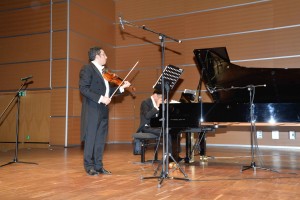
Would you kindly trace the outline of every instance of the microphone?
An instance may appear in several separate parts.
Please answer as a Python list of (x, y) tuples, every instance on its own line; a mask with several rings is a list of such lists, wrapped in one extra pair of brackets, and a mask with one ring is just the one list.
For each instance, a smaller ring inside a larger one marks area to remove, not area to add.
[(119, 21), (121, 26), (124, 31), (124, 28), (125, 30), (124, 25), (123, 21), (121, 17), (119, 17)]
[(34, 76), (31, 75), (23, 78), (21, 78), (21, 81), (27, 81), (27, 80), (32, 78)]

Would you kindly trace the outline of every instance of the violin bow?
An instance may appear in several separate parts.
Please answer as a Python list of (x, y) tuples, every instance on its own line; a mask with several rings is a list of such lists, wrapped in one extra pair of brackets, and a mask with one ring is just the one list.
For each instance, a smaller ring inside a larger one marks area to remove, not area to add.
[(129, 75), (137, 65), (139, 62), (138, 60), (135, 64), (125, 77), (122, 81), (121, 83), (109, 98), (112, 98), (114, 95), (118, 90), (124, 82)]

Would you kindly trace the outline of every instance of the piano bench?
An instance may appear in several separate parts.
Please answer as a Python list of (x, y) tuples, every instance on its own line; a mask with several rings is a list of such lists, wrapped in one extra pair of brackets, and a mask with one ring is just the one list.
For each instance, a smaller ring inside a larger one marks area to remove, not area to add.
[[(154, 145), (154, 151), (155, 151), (159, 141), (159, 137), (151, 133), (147, 133), (137, 132), (139, 133), (134, 133), (132, 136), (134, 141), (133, 142), (134, 147), (133, 148), (133, 154), (136, 155), (141, 155), (141, 162), (144, 163), (145, 161), (145, 154), (147, 147), (147, 146)], [(155, 160), (157, 160), (157, 152), (155, 152)], [(155, 141), (155, 143), (152, 142)]]

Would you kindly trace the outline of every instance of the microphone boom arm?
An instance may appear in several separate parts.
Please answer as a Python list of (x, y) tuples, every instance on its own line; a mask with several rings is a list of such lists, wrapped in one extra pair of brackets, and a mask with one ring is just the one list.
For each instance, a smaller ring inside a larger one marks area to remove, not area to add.
[(120, 19), (120, 23), (122, 26), (123, 28), (123, 25), (127, 25), (133, 27), (145, 30), (156, 34), (160, 36), (158, 37), (167, 38), (168, 38), (176, 42), (181, 43), (182, 41), (171, 37), (167, 35), (157, 32), (148, 28), (144, 25), (140, 26), (126, 20)]

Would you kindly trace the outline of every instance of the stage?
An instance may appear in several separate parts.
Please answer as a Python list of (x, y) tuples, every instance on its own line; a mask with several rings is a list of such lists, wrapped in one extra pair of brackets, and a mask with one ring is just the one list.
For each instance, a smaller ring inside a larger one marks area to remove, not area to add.
[[(44, 200), (49, 199), (53, 200), (68, 199), (76, 200), (97, 199), (179, 199), (257, 199), (272, 200), (276, 199), (285, 200), (299, 199), (300, 195), (300, 150), (260, 148), (260, 155), (255, 158), (257, 167), (263, 166), (266, 170), (257, 168), (255, 173), (252, 168), (241, 172), (241, 167), (251, 164), (251, 155), (250, 148), (234, 147), (225, 147), (207, 146), (208, 161), (203, 163), (198, 155), (194, 156), (194, 163), (179, 163), (181, 167), (188, 176), (190, 181), (172, 179), (172, 177), (184, 178), (183, 174), (176, 168), (169, 168), (169, 178), (164, 180), (158, 189), (158, 178), (141, 180), (141, 177), (152, 177), (158, 163), (140, 163), (140, 155), (133, 155), (133, 148), (131, 144), (108, 144), (105, 149), (104, 166), (107, 170), (112, 171), (112, 175), (87, 176), (83, 168), (83, 149), (79, 147), (64, 148), (52, 146), (48, 148), (34, 149), (19, 149), (18, 162), (33, 162), (38, 164), (14, 163), (0, 168), (0, 197), (5, 200), (16, 199), (33, 199)], [(0, 151), (0, 166), (14, 160), (14, 150)], [(146, 159), (153, 159), (153, 148), (147, 150)], [(163, 153), (159, 151), (159, 159)]]

